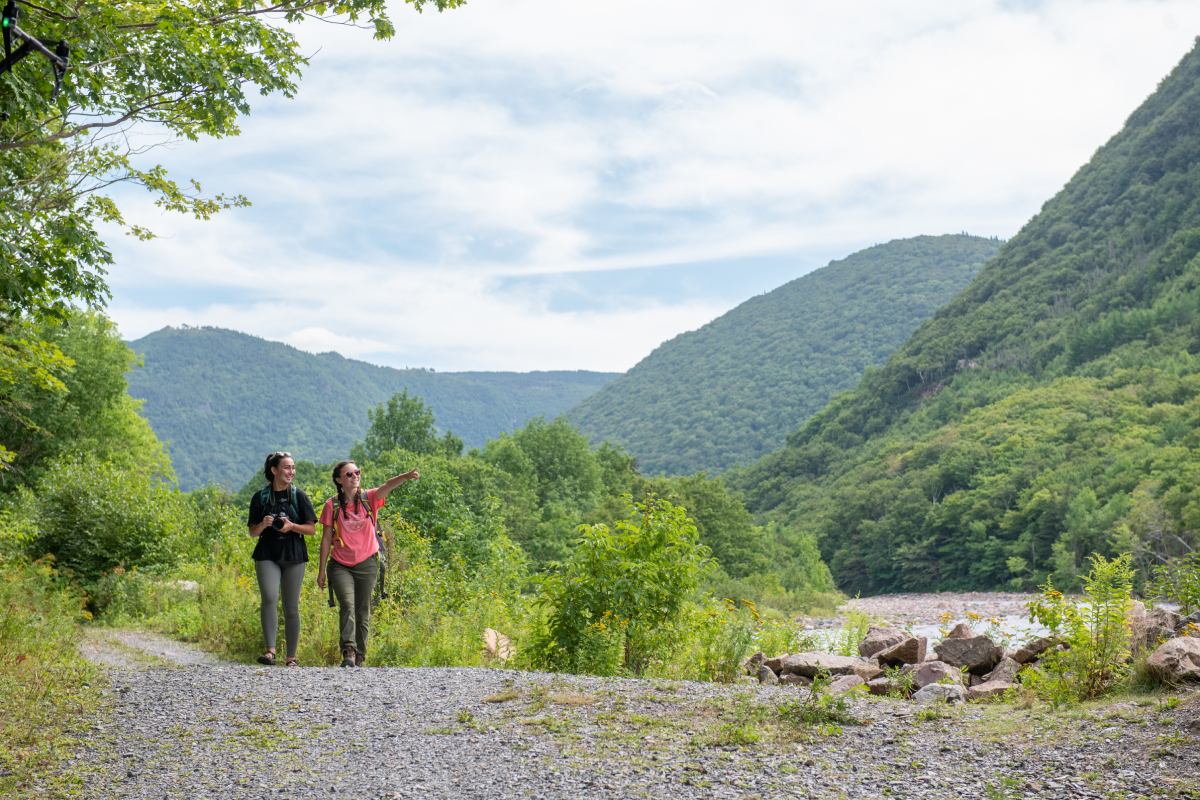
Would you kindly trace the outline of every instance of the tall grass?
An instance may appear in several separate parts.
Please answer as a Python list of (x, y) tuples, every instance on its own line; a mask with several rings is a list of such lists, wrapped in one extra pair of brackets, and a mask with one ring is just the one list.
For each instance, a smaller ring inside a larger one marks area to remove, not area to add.
[(64, 586), (51, 560), (33, 562), (0, 549), (0, 639), (0, 796), (11, 797), (30, 787), (30, 783), (53, 773), (56, 766), (79, 741), (86, 720), (99, 705), (104, 681), (96, 668), (79, 656), (80, 624), (87, 616), (82, 595)]

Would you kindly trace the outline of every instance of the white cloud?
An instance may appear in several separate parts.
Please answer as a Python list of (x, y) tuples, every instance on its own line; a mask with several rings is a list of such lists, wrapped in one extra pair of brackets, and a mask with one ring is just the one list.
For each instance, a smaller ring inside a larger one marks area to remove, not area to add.
[[(781, 0), (740, 7), (704, 0), (642, 2), (495, 0), (440, 14), (393, 11), (399, 34), (391, 43), (371, 43), (368, 32), (304, 24), (303, 45), (317, 54), (295, 101), (261, 101), (238, 138), (158, 151), (178, 177), (199, 177), (208, 189), (248, 194), (256, 208), (225, 213), (207, 224), (155, 215), (142, 197), (122, 195), (128, 217), (153, 223), (171, 238), (145, 245), (117, 238), (112, 311), (127, 336), (136, 337), (167, 323), (214, 324), (384, 363), (452, 369), (627, 368), (666, 338), (704, 322), (762, 289), (755, 259), (793, 257), (797, 275), (814, 264), (890, 238), (961, 231), (1010, 236), (1088, 159), (1189, 48), (1200, 21), (1200, 3), (1127, 1), (798, 3)], [(639, 293), (623, 296), (594, 278), (581, 285), (565, 275), (728, 262), (720, 290), (654, 273)]]

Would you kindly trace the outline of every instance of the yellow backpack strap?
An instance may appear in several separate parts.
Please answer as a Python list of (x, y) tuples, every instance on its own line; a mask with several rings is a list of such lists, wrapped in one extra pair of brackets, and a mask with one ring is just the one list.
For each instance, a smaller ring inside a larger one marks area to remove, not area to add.
[(344, 540), (341, 537), (338, 531), (337, 524), (337, 514), (341, 504), (331, 498), (331, 503), (333, 504), (334, 510), (332, 517), (333, 521), (332, 525), (333, 529), (333, 538), (334, 536), (341, 547), (346, 547)]

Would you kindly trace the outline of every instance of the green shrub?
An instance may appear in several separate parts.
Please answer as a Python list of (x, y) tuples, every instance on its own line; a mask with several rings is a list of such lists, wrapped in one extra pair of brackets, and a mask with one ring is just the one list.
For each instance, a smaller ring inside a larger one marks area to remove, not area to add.
[(115, 566), (136, 566), (144, 570), (168, 570), (197, 548), (193, 514), (183, 495), (161, 481), (87, 457), (62, 459), (51, 466), (35, 489), (19, 488), (8, 515), (20, 519), (14, 522), (26, 532), (25, 551), (35, 559), (51, 553), (59, 570), (70, 573), (85, 586), (92, 585)]
[(1131, 565), (1131, 556), (1126, 554), (1110, 561), (1098, 555), (1092, 557), (1092, 568), (1085, 580), (1085, 601), (1070, 601), (1048, 583), (1043, 589), (1042, 596), (1030, 604), (1030, 616), (1067, 645), (1068, 649), (1052, 652), (1043, 658), (1036, 669), (1023, 671), (1024, 681), (1038, 696), (1056, 706), (1094, 699), (1108, 692), (1128, 671), (1126, 663), (1129, 653), (1129, 625), (1126, 614), (1130, 604), (1134, 574)]
[(1175, 557), (1153, 568), (1151, 578), (1146, 587), (1146, 596), (1161, 598), (1179, 603), (1181, 612), (1186, 615), (1200, 607), (1200, 552), (1185, 556)]
[(702, 618), (707, 617), (705, 624), (699, 629), (697, 652), (690, 658), (696, 665), (694, 678), (730, 684), (738, 679), (743, 661), (752, 650), (756, 639), (761, 618), (753, 604), (743, 600), (743, 608), (739, 610), (732, 600), (725, 599), (723, 605), (713, 603), (711, 609), (702, 612)]
[(616, 531), (603, 524), (579, 527), (580, 536), (569, 562), (551, 564), (552, 573), (543, 582), (538, 602), (549, 611), (543, 639), (533, 643), (538, 663), (551, 670), (574, 671), (573, 659), (590, 624), (607, 619), (624, 626), (626, 638), (624, 667), (639, 673), (659, 651), (671, 647), (679, 628), (677, 623), (704, 570), (712, 564), (708, 549), (699, 544), (696, 529), (683, 510), (649, 493), (645, 501), (634, 505), (635, 518), (615, 523)]
[(877, 622), (876, 618), (851, 607), (845, 614), (842, 628), (832, 633), (827, 644), (830, 653), (842, 656), (855, 657), (859, 655), (858, 647), (865, 637), (870, 627)]

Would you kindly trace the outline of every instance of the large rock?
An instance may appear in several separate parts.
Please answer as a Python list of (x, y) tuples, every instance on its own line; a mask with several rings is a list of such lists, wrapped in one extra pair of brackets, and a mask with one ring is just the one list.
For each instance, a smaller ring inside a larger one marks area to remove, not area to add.
[(866, 682), (867, 690), (871, 695), (878, 696), (886, 696), (892, 690), (893, 686), (892, 682), (888, 678), (882, 677)]
[(957, 623), (946, 636), (944, 640), (951, 639), (966, 639), (975, 638), (975, 634), (966, 623)]
[(960, 685), (930, 684), (917, 692), (912, 696), (912, 700), (919, 703), (936, 703), (943, 702), (947, 703), (962, 702), (966, 696), (966, 690)]
[(1132, 634), (1132, 649), (1136, 651), (1144, 649), (1150, 651), (1155, 649), (1162, 643), (1175, 636), (1175, 631), (1181, 621), (1181, 616), (1177, 612), (1161, 607), (1155, 607), (1145, 612), (1141, 619), (1131, 626)]
[(867, 682), (883, 676), (886, 672), (875, 659), (866, 659), (861, 665), (854, 668), (854, 674), (860, 677)]
[(1148, 660), (1148, 665), (1165, 676), (1179, 680), (1200, 680), (1200, 638), (1180, 637), (1168, 640), (1158, 647)]
[(765, 658), (765, 654), (761, 651), (755, 653), (744, 661), (742, 665), (747, 675), (752, 676), (757, 676), (759, 667), (763, 662)]
[(506, 663), (512, 656), (514, 651), (510, 638), (489, 627), (484, 630), (483, 638), (485, 651), (489, 658), (496, 659)]
[(934, 648), (940, 660), (954, 667), (965, 668), (972, 673), (981, 675), (991, 671), (1005, 655), (1004, 648), (995, 644), (988, 636), (975, 636), (969, 639), (946, 639)]
[(784, 661), (781, 674), (796, 674), (810, 678), (815, 677), (819, 672), (824, 671), (834, 676), (854, 673), (856, 667), (860, 667), (866, 663), (864, 659), (853, 657), (847, 657), (821, 653), (808, 652), (791, 655)]
[(899, 671), (898, 676), (902, 681), (905, 676), (912, 675), (912, 684), (914, 689), (920, 689), (932, 684), (945, 683), (962, 684), (962, 674), (960, 670), (940, 661), (926, 661), (919, 664), (907, 665)]
[(1008, 682), (998, 681), (987, 681), (978, 685), (967, 688), (967, 699), (973, 701), (995, 699), (1002, 699), (1006, 693), (1014, 684)]
[(911, 637), (877, 654), (879, 663), (891, 666), (920, 663), (925, 660), (927, 645), (927, 638), (923, 636)]
[(1181, 619), (1175, 631), (1175, 636), (1185, 636), (1200, 637), (1200, 610)]
[(778, 683), (779, 679), (776, 673), (764, 664), (760, 664), (758, 668), (757, 677), (760, 684), (764, 684), (773, 685)]
[(1021, 665), (1011, 658), (1005, 657), (998, 663), (994, 669), (983, 677), (984, 682), (1002, 682), (1011, 684), (1018, 682), (1018, 673)]
[(912, 637), (908, 632), (895, 628), (871, 626), (858, 648), (860, 656), (864, 658), (870, 658), (887, 649)]
[(1012, 653), (1009, 657), (1019, 664), (1026, 664), (1031, 662), (1038, 658), (1046, 651), (1055, 645), (1055, 639), (1048, 637), (1042, 637), (1028, 643)]
[(1155, 607), (1147, 612), (1145, 616), (1146, 622), (1153, 625), (1174, 630), (1180, 625), (1181, 620), (1181, 616), (1178, 612), (1162, 607)]
[(771, 658), (766, 659), (761, 663), (768, 667), (778, 676), (781, 672), (784, 661), (788, 658), (789, 654), (785, 653)]
[(841, 695), (867, 683), (862, 678), (857, 675), (852, 674), (838, 677), (832, 680), (828, 690), (831, 695)]

